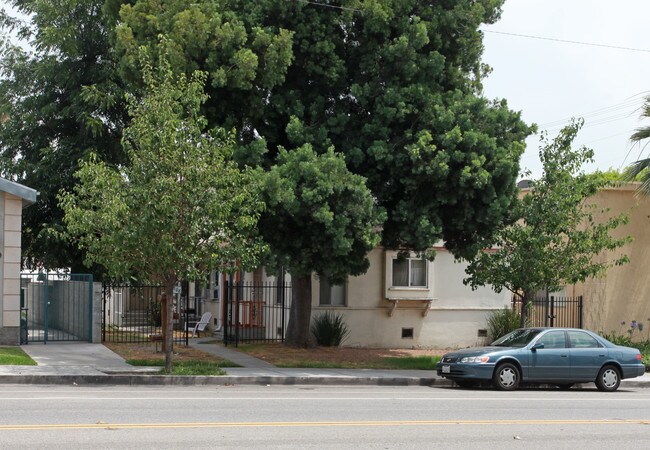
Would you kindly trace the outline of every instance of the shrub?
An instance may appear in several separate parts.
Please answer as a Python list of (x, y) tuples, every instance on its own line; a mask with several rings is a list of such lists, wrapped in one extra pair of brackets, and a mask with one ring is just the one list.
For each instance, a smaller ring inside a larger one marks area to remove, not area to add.
[(156, 327), (160, 327), (162, 324), (162, 311), (161, 302), (153, 299), (149, 299), (149, 316), (148, 320), (150, 325)]
[(605, 333), (601, 332), (600, 334), (606, 339), (612, 343), (616, 345), (627, 346), (634, 347), (634, 343), (632, 341), (629, 335), (621, 334), (613, 331), (610, 333)]
[(487, 319), (488, 334), (492, 341), (493, 341), (520, 327), (520, 323), (521, 317), (519, 313), (505, 306), (503, 310), (496, 311), (489, 315), (488, 320)]
[(330, 311), (328, 311), (315, 317), (311, 326), (311, 331), (315, 338), (318, 345), (323, 346), (338, 346), (342, 344), (349, 335), (349, 330), (343, 319), (342, 315)]

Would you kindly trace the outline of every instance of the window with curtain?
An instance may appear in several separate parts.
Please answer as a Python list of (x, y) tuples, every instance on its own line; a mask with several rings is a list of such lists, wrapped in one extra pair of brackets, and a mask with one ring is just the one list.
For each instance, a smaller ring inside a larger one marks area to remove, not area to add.
[(392, 264), (392, 286), (397, 287), (427, 287), (427, 262), (423, 259), (407, 258), (409, 259), (393, 259)]
[(319, 305), (324, 306), (346, 306), (346, 293), (345, 284), (332, 284), (324, 277), (319, 278)]

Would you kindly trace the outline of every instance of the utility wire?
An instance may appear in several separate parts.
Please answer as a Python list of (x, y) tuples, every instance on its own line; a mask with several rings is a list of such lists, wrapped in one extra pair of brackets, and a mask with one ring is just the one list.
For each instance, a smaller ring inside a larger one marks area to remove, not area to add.
[(522, 34), (489, 30), (482, 30), (482, 32), (489, 33), (520, 37), (535, 39), (574, 44), (606, 48), (630, 51), (643, 52), (650, 53), (650, 49), (635, 48), (595, 43), (569, 40)]
[(574, 116), (556, 120), (540, 124), (540, 127), (553, 127), (562, 124), (564, 124), (574, 117), (590, 118), (591, 117), (599, 116), (627, 109), (632, 106), (638, 107), (645, 102), (645, 99), (634, 99), (632, 100), (627, 100), (623, 102), (609, 106), (575, 115)]

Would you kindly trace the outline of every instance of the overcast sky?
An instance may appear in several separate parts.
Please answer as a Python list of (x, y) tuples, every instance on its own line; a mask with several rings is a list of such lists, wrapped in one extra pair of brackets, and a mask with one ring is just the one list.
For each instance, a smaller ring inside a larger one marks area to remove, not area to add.
[[(484, 83), (485, 95), (490, 98), (505, 98), (512, 109), (522, 111), (525, 122), (538, 124), (540, 130), (547, 130), (552, 138), (571, 117), (583, 117), (586, 124), (575, 143), (593, 148), (595, 152), (595, 163), (586, 167), (587, 171), (623, 168), (637, 159), (650, 156), (650, 146), (631, 145), (629, 138), (636, 128), (644, 124), (639, 118), (640, 108), (646, 95), (650, 94), (650, 28), (647, 24), (650, 13), (650, 0), (506, 0), (501, 19), (496, 24), (483, 27), (485, 50), (483, 60), (494, 69)], [(538, 155), (539, 142), (536, 136), (528, 139), (526, 152), (521, 159), (522, 170), (529, 169), (535, 178), (542, 174)], [(555, 41), (550, 39), (581, 42), (601, 45), (584, 45)], [(547, 38), (539, 39), (497, 33), (509, 33)], [(634, 51), (609, 47), (623, 47), (646, 50)], [(0, 6), (5, 6), (5, 0), (0, 0)]]
[[(637, 159), (650, 156), (650, 146), (630, 145), (629, 138), (636, 128), (650, 123), (639, 119), (641, 104), (650, 91), (650, 28), (647, 21), (650, 16), (650, 0), (506, 0), (501, 20), (493, 25), (483, 27), (485, 51), (483, 60), (494, 69), (484, 84), (485, 93), (488, 98), (505, 98), (512, 109), (522, 111), (526, 123), (537, 123), (540, 129), (547, 129), (551, 138), (570, 117), (584, 117), (585, 125), (575, 143), (585, 145), (595, 150), (595, 163), (585, 168), (588, 172), (598, 169), (623, 168)], [(538, 154), (538, 139), (534, 136), (527, 141), (527, 148), (520, 165), (532, 171), (535, 178), (542, 174)], [(646, 51), (634, 51), (590, 45), (584, 45), (499, 34), (493, 32), (511, 33), (609, 46), (642, 49)]]

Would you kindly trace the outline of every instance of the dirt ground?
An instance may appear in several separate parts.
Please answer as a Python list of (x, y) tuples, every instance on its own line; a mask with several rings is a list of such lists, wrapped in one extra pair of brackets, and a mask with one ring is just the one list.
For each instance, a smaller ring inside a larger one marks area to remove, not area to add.
[[(428, 349), (374, 349), (343, 347), (336, 348), (328, 347), (318, 347), (307, 349), (293, 348), (278, 344), (251, 344), (228, 348), (243, 352), (266, 361), (275, 365), (299, 365), (306, 362), (338, 363), (354, 367), (361, 367), (375, 363), (387, 357), (440, 356), (447, 350)], [(164, 353), (156, 351), (153, 343), (133, 344), (127, 344), (105, 343), (106, 346), (126, 359), (164, 359)], [(174, 359), (179, 360), (206, 360), (219, 361), (217, 357), (191, 347), (176, 345), (174, 349)], [(204, 345), (223, 345), (216, 342)]]
[[(156, 351), (154, 343), (118, 343), (104, 342), (105, 346), (122, 357), (127, 360), (136, 359), (145, 359), (164, 360), (165, 354), (160, 351)], [(221, 359), (205, 352), (189, 347), (175, 345), (173, 351), (174, 359), (178, 361), (181, 360), (193, 360), (220, 361)]]

